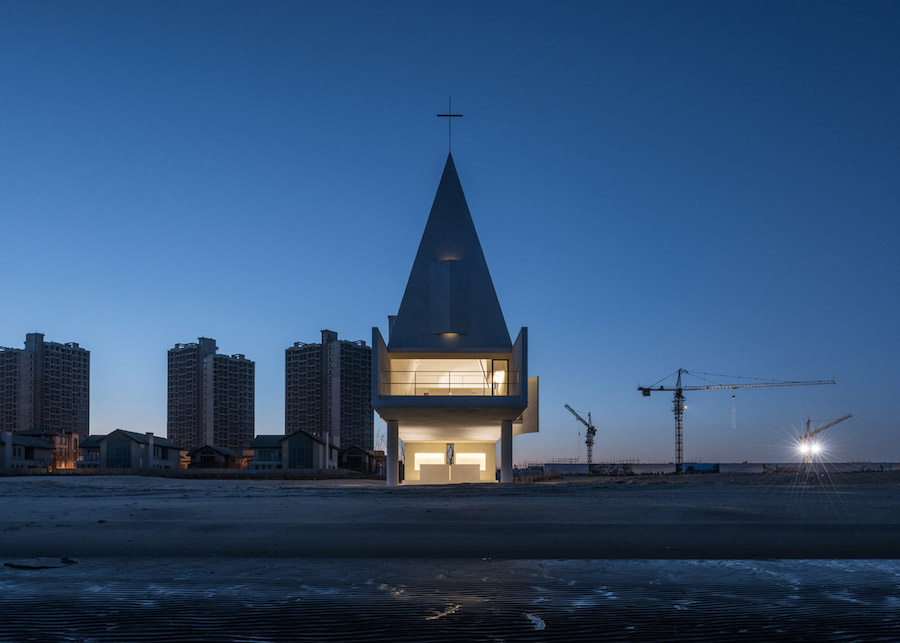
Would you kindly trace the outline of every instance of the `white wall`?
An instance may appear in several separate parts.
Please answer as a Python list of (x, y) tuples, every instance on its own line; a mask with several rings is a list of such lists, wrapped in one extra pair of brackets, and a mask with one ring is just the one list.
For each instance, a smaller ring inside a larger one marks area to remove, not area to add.
[[(484, 456), (485, 469), (480, 472), (480, 482), (492, 482), (496, 480), (496, 465), (495, 458), (496, 442), (476, 442), (454, 441), (455, 461), (459, 461), (460, 454), (476, 454)], [(441, 463), (446, 464), (446, 441), (418, 442), (404, 441), (405, 449), (405, 481), (412, 482), (421, 482), (420, 471), (415, 470), (416, 453), (441, 454)]]

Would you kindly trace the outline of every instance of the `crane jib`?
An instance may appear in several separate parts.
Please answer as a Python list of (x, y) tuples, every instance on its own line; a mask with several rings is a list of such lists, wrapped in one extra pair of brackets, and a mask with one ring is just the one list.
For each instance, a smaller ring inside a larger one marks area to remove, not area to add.
[(638, 387), (638, 390), (642, 392), (643, 396), (649, 396), (651, 392), (674, 392), (679, 390), (686, 391), (715, 390), (728, 390), (795, 386), (824, 385), (835, 385), (835, 380), (818, 380), (816, 381), (790, 381), (749, 384), (696, 385), (687, 385), (679, 387)]
[[(684, 391), (721, 390), (754, 389), (762, 388), (825, 385), (835, 385), (835, 380), (797, 381), (770, 381), (744, 384), (682, 385), (682, 374), (692, 374), (684, 369), (678, 369), (676, 386), (672, 387), (657, 386), (645, 387), (637, 386), (643, 397), (649, 397), (652, 392), (674, 392), (673, 409), (676, 426), (676, 446), (675, 467), (676, 473), (683, 473), (683, 419), (685, 407)], [(578, 417), (573, 410), (566, 405), (569, 410)], [(722, 377), (731, 377), (733, 376), (718, 375)], [(716, 376), (714, 373), (705, 375)], [(759, 379), (757, 378), (742, 378), (746, 379)]]

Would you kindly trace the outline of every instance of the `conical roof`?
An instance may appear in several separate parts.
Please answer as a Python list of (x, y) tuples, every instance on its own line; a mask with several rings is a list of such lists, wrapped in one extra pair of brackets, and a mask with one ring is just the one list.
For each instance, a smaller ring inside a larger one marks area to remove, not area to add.
[(390, 331), (388, 349), (392, 351), (413, 352), (510, 352), (511, 344), (509, 334), (452, 157), (449, 154), (418, 250), (398, 314)]

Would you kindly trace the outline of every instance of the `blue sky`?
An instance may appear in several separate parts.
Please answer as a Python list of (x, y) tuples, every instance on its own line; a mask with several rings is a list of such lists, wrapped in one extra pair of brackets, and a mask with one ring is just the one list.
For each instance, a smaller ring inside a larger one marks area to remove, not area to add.
[(562, 404), (592, 413), (598, 427), (595, 459), (672, 460), (674, 430), (668, 394), (644, 399), (635, 390), (679, 368), (778, 379), (837, 379), (837, 386), (736, 392), (736, 429), (731, 424), (731, 394), (711, 391), (688, 395), (684, 455), (691, 460), (771, 461), (789, 458), (788, 439), (808, 416), (823, 423), (851, 411), (855, 417), (831, 431), (835, 459), (900, 460), (898, 207), (900, 200), (900, 6), (895, 3), (689, 2), (532, 3), (528, 2), (5, 2), (0, 7), (0, 222), (3, 235), (0, 345), (20, 346), (27, 331), (43, 331), (51, 341), (77, 341), (92, 351), (92, 430), (165, 431), (166, 349), (208, 335), (227, 353), (243, 353), (257, 362), (257, 433), (283, 431), (283, 350), (295, 341), (317, 341), (322, 327), (365, 341), (396, 312), (447, 154), (446, 100), (466, 116), (454, 123), (454, 158), (510, 330), (530, 327), (531, 371), (541, 376), (541, 433), (517, 441), (516, 461), (582, 455), (577, 424)]

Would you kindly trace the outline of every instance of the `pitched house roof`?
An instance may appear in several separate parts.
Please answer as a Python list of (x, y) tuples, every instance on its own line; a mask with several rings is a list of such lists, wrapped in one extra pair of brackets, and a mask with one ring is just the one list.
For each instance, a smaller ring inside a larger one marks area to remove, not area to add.
[(80, 442), (80, 449), (93, 448), (100, 448), (100, 439), (106, 436), (98, 435), (91, 435), (84, 440)]
[(370, 452), (360, 447), (355, 445), (350, 446), (340, 450), (340, 454), (343, 455), (347, 454), (348, 452), (355, 451), (360, 453), (368, 457), (371, 456)]
[(298, 436), (302, 435), (308, 437), (317, 442), (324, 445), (326, 441), (321, 438), (301, 429), (290, 434), (282, 437), (282, 441), (288, 439)]
[[(119, 429), (117, 429), (112, 432), (104, 436), (98, 437), (98, 442), (105, 440), (117, 433), (120, 433), (141, 444), (149, 444), (149, 437), (145, 434)], [(154, 446), (158, 446), (179, 449), (183, 448), (175, 443), (165, 438), (154, 436)]]
[[(287, 435), (257, 435), (251, 444), (251, 448), (280, 448), (283, 441), (301, 435), (309, 438), (321, 444), (325, 445), (325, 440), (302, 429)], [(333, 443), (329, 446), (336, 449)]]
[[(40, 439), (28, 436), (20, 435), (14, 433), (12, 436), (11, 442), (13, 446), (20, 446), (53, 450), (55, 447), (47, 443)], [(6, 444), (5, 440), (4, 433), (0, 432), (0, 444)]]
[(69, 433), (59, 430), (52, 430), (30, 429), (31, 430), (17, 431), (15, 432), (20, 435), (31, 436), (40, 436), (44, 435), (51, 436), (69, 436), (73, 433)]
[(215, 445), (204, 445), (190, 450), (188, 454), (190, 457), (203, 450), (211, 450), (227, 458), (241, 458), (241, 456), (227, 448)]
[(282, 435), (256, 435), (251, 444), (251, 448), (281, 448), (281, 440), (286, 436)]

